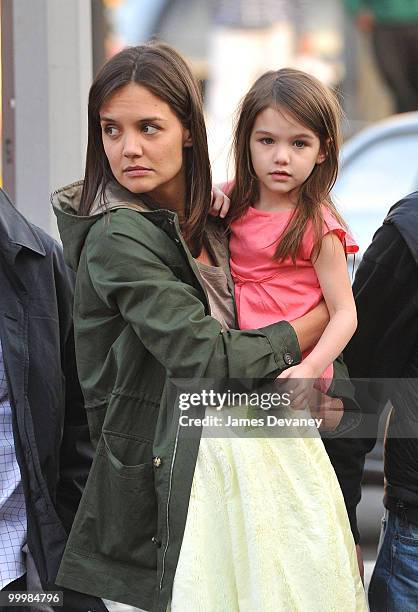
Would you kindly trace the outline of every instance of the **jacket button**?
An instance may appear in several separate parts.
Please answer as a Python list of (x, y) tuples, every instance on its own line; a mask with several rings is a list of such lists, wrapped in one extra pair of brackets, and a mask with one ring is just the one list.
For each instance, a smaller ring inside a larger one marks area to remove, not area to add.
[(176, 238), (174, 240), (176, 244), (180, 244), (180, 239)]
[(157, 456), (153, 458), (153, 463), (154, 467), (159, 468), (161, 466), (162, 462), (162, 461), (161, 457)]
[(287, 352), (288, 353), (284, 353), (283, 358), (284, 362), (288, 365), (290, 365), (294, 363), (294, 359), (292, 355), (291, 354)]
[(155, 544), (157, 548), (160, 548), (161, 546), (161, 541), (154, 536), (151, 540)]

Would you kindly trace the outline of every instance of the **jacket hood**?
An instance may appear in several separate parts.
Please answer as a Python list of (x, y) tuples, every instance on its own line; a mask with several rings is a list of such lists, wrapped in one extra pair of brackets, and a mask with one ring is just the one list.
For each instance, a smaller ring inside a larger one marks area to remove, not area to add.
[(418, 191), (410, 194), (395, 204), (390, 210), (384, 222), (385, 223), (392, 223), (398, 230), (408, 247), (413, 257), (416, 264), (418, 265)]
[(150, 212), (149, 208), (143, 204), (139, 196), (130, 192), (116, 183), (109, 183), (105, 192), (105, 204), (101, 195), (97, 194), (89, 216), (82, 216), (78, 215), (83, 185), (84, 181), (80, 180), (55, 191), (51, 196), (51, 201), (57, 220), (58, 228), (63, 246), (65, 259), (67, 263), (73, 270), (77, 270), (82, 250), (87, 236), (92, 226), (110, 210), (117, 208), (130, 208), (144, 212)]

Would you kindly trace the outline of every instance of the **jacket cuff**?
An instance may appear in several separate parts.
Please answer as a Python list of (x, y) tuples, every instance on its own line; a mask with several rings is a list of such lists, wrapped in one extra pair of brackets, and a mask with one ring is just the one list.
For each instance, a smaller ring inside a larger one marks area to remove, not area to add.
[(264, 334), (270, 343), (279, 372), (284, 370), (301, 362), (301, 352), (294, 328), (286, 321), (279, 322), (259, 329)]

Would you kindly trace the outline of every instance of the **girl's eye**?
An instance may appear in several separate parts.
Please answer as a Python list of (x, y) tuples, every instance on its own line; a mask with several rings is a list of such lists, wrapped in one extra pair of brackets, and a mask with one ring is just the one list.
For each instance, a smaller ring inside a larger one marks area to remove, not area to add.
[(152, 135), (156, 133), (157, 133), (158, 130), (159, 129), (154, 126), (149, 124), (145, 125), (142, 128), (143, 133), (147, 134), (148, 135)]
[(107, 135), (111, 137), (117, 136), (119, 132), (117, 128), (115, 126), (111, 125), (107, 125), (103, 127), (103, 132)]
[(259, 140), (263, 144), (269, 145), (274, 143), (274, 140), (272, 138), (268, 137), (265, 137)]
[(305, 147), (306, 145), (307, 144), (303, 141), (301, 140), (295, 140), (294, 142), (294, 146), (301, 149)]

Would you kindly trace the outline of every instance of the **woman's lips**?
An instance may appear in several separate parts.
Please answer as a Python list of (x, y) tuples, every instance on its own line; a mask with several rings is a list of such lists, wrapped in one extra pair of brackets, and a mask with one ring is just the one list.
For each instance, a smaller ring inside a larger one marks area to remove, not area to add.
[(130, 177), (142, 177), (148, 175), (148, 174), (153, 171), (149, 168), (143, 167), (128, 167), (122, 172), (126, 175)]

